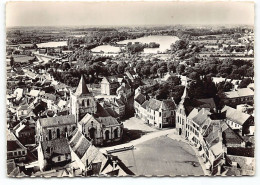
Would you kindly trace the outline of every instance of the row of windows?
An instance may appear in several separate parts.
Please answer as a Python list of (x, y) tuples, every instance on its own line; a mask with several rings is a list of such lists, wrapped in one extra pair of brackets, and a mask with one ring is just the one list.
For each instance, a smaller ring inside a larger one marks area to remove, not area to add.
[(16, 152), (8, 152), (7, 156), (8, 155), (10, 157), (14, 156), (14, 157), (18, 156), (25, 155), (25, 151), (20, 151)]

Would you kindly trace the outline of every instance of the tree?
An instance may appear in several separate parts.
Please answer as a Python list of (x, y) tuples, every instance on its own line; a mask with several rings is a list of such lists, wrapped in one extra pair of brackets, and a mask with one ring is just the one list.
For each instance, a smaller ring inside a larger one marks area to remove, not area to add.
[(190, 73), (189, 73), (188, 77), (191, 79), (195, 80), (199, 80), (200, 79), (200, 75), (196, 72), (194, 71)]
[(249, 78), (244, 78), (240, 83), (238, 86), (238, 88), (245, 88), (253, 81)]
[(181, 79), (179, 77), (175, 76), (170, 76), (167, 80), (168, 83), (172, 86), (176, 86), (181, 84)]
[(227, 92), (232, 90), (234, 86), (230, 81), (223, 81), (221, 82), (216, 85), (217, 87), (218, 92)]
[(181, 75), (185, 70), (185, 66), (182, 64), (178, 66), (176, 70), (177, 72), (177, 73)]
[(174, 72), (172, 73), (176, 72), (176, 69), (173, 62), (168, 62), (167, 64), (167, 68), (168, 72)]

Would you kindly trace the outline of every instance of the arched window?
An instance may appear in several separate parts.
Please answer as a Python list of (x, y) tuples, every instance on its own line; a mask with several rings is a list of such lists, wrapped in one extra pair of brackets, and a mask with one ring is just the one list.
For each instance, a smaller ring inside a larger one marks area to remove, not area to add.
[(95, 138), (95, 128), (92, 127), (89, 131), (89, 134), (90, 138), (94, 140)]
[(57, 138), (60, 138), (60, 130), (61, 129), (57, 128)]
[(109, 140), (109, 130), (106, 130), (105, 133), (105, 140)]
[(49, 130), (49, 140), (53, 139), (52, 138), (52, 132), (53, 131)]
[(65, 128), (65, 132), (66, 134), (68, 130), (66, 126)]
[(117, 127), (114, 131), (114, 138), (118, 138), (118, 129)]

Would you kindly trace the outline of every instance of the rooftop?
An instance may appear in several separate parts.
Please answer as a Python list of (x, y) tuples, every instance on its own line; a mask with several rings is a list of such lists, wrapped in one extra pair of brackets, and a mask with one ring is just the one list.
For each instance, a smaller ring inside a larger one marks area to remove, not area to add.
[(76, 124), (75, 121), (75, 116), (73, 115), (67, 115), (63, 116), (51, 117), (39, 119), (40, 125), (43, 127), (50, 127), (62, 125), (69, 125)]

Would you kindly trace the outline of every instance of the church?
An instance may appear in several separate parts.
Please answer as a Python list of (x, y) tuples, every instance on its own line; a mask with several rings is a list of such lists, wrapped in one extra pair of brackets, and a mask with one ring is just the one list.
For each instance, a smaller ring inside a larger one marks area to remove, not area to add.
[(76, 124), (78, 128), (86, 138), (90, 139), (94, 145), (103, 145), (107, 143), (111, 143), (112, 142), (121, 140), (123, 133), (123, 124), (118, 121), (117, 119), (112, 116), (101, 106), (97, 100), (95, 100), (94, 96), (89, 90), (86, 84), (84, 77), (82, 76), (80, 80), (79, 84), (75, 92), (71, 92), (71, 99), (70, 104), (71, 114), (74, 115)]

